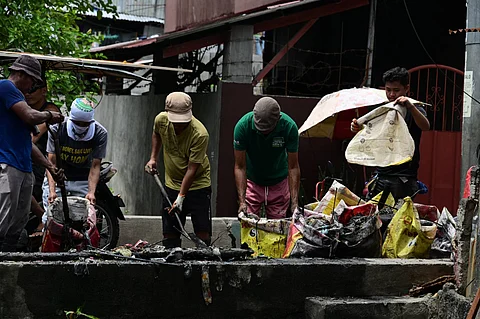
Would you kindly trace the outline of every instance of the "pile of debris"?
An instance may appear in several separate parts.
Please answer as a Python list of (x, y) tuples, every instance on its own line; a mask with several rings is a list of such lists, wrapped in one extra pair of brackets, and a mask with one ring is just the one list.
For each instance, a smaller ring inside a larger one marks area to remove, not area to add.
[(300, 210), (295, 211), (292, 218), (277, 220), (260, 219), (256, 216), (240, 213), (239, 217), (241, 224), (241, 241), (253, 249), (255, 256), (266, 256), (275, 258), (302, 257), (318, 257), (331, 258), (335, 257), (396, 258), (449, 258), (454, 250), (455, 220), (445, 207), (440, 214), (436, 206), (416, 204), (408, 197), (396, 203), (391, 195), (382, 197), (382, 192), (367, 203), (339, 182), (335, 180), (329, 190), (320, 201), (307, 205)]

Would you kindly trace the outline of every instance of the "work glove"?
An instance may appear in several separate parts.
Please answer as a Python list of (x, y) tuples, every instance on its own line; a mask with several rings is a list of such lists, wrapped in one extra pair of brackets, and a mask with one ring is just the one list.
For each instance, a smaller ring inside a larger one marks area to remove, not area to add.
[(181, 212), (183, 208), (183, 204), (185, 197), (185, 195), (183, 194), (179, 194), (177, 197), (177, 198), (168, 212), (169, 214), (173, 214), (176, 211)]

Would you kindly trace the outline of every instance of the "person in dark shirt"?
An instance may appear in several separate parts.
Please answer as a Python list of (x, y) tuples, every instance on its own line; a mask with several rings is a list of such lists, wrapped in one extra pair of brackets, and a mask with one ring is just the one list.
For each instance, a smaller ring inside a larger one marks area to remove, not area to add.
[[(402, 106), (407, 109), (405, 120), (415, 145), (414, 155), (411, 161), (403, 164), (377, 168), (377, 177), (370, 183), (367, 198), (373, 197), (388, 187), (395, 200), (409, 196), (415, 195), (418, 189), (417, 179), (420, 157), (420, 143), (422, 132), (429, 130), (430, 124), (427, 118), (426, 110), (421, 106), (413, 105), (406, 96), (409, 89), (409, 76), (408, 71), (404, 68), (396, 67), (384, 73), (383, 78), (385, 86), (386, 95), (389, 101)], [(357, 123), (357, 119), (353, 119), (351, 125), (352, 132), (358, 132), (361, 128)]]
[[(106, 157), (106, 152), (108, 136), (107, 130), (98, 122), (94, 118), (94, 103), (87, 98), (78, 98), (73, 101), (69, 115), (64, 122), (51, 127), (53, 134), (49, 132), (48, 136), (47, 151), (49, 160), (55, 164), (57, 160), (55, 152), (54, 134), (58, 134), (61, 158), (66, 180), (65, 187), (70, 196), (75, 196), (84, 197), (89, 200), (92, 205), (96, 204), (95, 192), (100, 175), (101, 160)], [(60, 190), (48, 172), (48, 187), (44, 186), (43, 193), (43, 199), (45, 207), (59, 196)], [(47, 218), (46, 214), (43, 214), (43, 222), (45, 223)]]
[[(32, 170), (34, 174), (34, 181), (31, 208), (32, 213), (38, 218), (38, 225), (29, 237), (42, 236), (44, 225), (42, 221), (42, 217), (46, 208), (42, 204), (42, 198), (43, 194), (42, 185), (44, 183), (45, 171), (44, 167), (35, 163), (32, 163)], [(53, 103), (47, 101), (47, 83), (45, 77), (42, 77), (43, 82), (35, 85), (32, 88), (25, 96), (27, 104), (32, 108), (40, 112), (47, 111), (60, 112), (59, 108)], [(38, 125), (39, 133), (33, 136), (32, 140), (44, 156), (46, 157), (48, 152), (46, 152), (48, 137), (46, 122)]]

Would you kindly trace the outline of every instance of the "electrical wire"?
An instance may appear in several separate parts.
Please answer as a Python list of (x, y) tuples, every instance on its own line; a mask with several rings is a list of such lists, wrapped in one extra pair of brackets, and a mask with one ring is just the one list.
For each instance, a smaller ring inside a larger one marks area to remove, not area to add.
[(406, 12), (413, 30), (420, 44), (428, 57), (436, 67), (442, 74), (444, 76), (465, 94), (477, 103), (480, 104), (478, 100), (468, 93), (464, 91), (464, 88), (459, 86), (456, 82), (451, 79), (439, 66), (433, 58), (429, 53), (419, 35), (412, 19), (407, 5), (406, 0), (403, 0)]

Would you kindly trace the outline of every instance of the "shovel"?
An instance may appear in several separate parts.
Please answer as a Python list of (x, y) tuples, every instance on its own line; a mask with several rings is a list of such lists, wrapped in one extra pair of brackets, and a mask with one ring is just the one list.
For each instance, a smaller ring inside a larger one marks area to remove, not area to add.
[[(70, 218), (68, 202), (67, 197), (67, 193), (64, 180), (62, 180), (57, 182), (57, 186), (60, 188), (61, 192), (62, 202), (64, 217), (64, 232), (65, 236), (61, 246), (64, 251), (72, 247), (72, 239), (70, 236), (70, 232), (69, 228), (71, 227), (72, 222)], [(58, 132), (60, 132), (63, 123), (60, 123), (58, 127), (57, 133), (54, 133), (52, 129), (47, 124), (48, 131), (53, 135), (54, 139), (54, 143), (56, 160), (56, 164), (57, 168), (62, 168), (62, 163), (60, 146)]]
[[(58, 182), (57, 181), (57, 186), (60, 188), (61, 192), (62, 201), (64, 216), (64, 221), (66, 225), (70, 225), (71, 222), (69, 212), (69, 208), (67, 198), (67, 194), (65, 186), (65, 182), (66, 181), (62, 180)], [(50, 126), (48, 126), (48, 130), (54, 137), (54, 144), (55, 150), (56, 164), (57, 168), (62, 168), (62, 163), (60, 145), (59, 141), (58, 132), (61, 130), (61, 124), (59, 124), (58, 131), (57, 133), (55, 133), (51, 130)]]
[[(187, 233), (179, 217), (178, 212), (178, 208), (174, 207), (172, 211), (172, 212), (175, 216), (178, 222), (180, 229), (177, 229), (180, 233), (182, 235), (195, 244), (197, 248), (204, 248), (208, 247), (204, 242), (193, 233)], [(173, 207), (173, 206), (159, 177), (158, 174), (154, 174), (154, 177), (156, 182), (159, 187), (163, 197), (167, 200), (167, 203), (171, 206), (169, 207)]]

